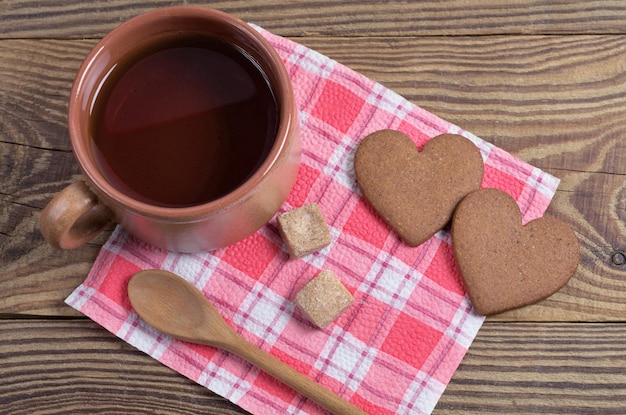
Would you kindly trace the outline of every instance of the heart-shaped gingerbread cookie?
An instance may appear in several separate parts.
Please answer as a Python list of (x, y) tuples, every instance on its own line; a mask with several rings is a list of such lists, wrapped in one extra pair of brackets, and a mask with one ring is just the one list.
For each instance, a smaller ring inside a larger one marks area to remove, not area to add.
[(411, 139), (399, 131), (383, 130), (371, 134), (364, 138), (357, 149), (354, 162), (356, 178), (364, 196), (387, 224), (410, 246), (418, 246), (448, 224), (459, 201), (469, 193), (478, 189), (482, 182), (484, 167), (482, 157), (477, 147), (469, 140), (459, 135), (447, 134), (437, 136), (430, 140), (420, 153)]
[(451, 228), (452, 244), (456, 260), (469, 297), (477, 312), (484, 315), (489, 315), (535, 303), (553, 294), (567, 283), (576, 270), (580, 259), (580, 251), (577, 237), (569, 226), (556, 218), (546, 217), (533, 220), (523, 226), (519, 207), (513, 198), (498, 189), (481, 189), (469, 195), (462, 200), (455, 211)]

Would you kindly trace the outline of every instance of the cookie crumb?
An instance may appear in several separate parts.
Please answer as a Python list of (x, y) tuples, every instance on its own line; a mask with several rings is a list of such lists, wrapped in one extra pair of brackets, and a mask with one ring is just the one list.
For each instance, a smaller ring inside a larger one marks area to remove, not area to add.
[(280, 234), (287, 247), (290, 254), (293, 258), (299, 258), (320, 250), (330, 244), (331, 238), (329, 230), (320, 208), (316, 203), (311, 203), (281, 214), (277, 218), (278, 226)]
[(323, 270), (311, 281), (302, 288), (297, 294), (295, 298), (295, 302), (297, 306), (312, 323), (323, 330), (353, 303), (354, 299), (350, 292), (345, 288), (332, 271), (327, 270)]

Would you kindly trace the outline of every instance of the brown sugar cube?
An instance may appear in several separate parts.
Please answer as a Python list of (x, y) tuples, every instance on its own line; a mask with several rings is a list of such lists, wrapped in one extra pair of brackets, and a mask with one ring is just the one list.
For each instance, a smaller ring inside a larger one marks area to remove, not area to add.
[(330, 233), (320, 208), (316, 203), (311, 203), (281, 214), (277, 217), (279, 232), (291, 256), (297, 258), (310, 254), (321, 249), (330, 244), (331, 240)]
[(325, 270), (302, 288), (297, 294), (295, 298), (295, 302), (298, 307), (313, 324), (322, 329), (324, 329), (352, 304), (354, 299), (350, 292), (348, 291), (331, 271)]

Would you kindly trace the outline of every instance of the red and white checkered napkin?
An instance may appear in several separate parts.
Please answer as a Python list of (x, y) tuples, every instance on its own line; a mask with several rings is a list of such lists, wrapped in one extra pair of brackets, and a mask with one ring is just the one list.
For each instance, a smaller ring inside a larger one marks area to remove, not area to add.
[[(331, 229), (332, 245), (300, 260), (290, 259), (278, 234), (275, 219), (252, 236), (232, 246), (209, 253), (183, 254), (155, 249), (117, 229), (102, 249), (86, 281), (65, 301), (143, 352), (255, 414), (322, 414), (322, 409), (238, 358), (212, 348), (173, 340), (146, 325), (131, 309), (126, 292), (128, 279), (137, 271), (150, 268), (166, 269), (181, 275), (203, 291), (229, 323), (248, 340), (371, 414), (427, 414), (432, 411), (479, 329), (484, 318), (474, 313), (457, 273), (448, 232), (442, 231), (417, 248), (406, 247), (378, 218), (363, 199), (353, 177), (353, 154), (360, 139), (374, 131), (385, 128), (402, 130), (421, 147), (432, 136), (450, 132), (465, 135), (479, 147), (485, 160), (484, 187), (498, 187), (516, 198), (526, 221), (541, 216), (550, 202), (559, 180), (416, 106), (386, 88), (312, 50), (258, 28), (281, 55), (292, 78), (299, 107), (303, 154), (298, 180), (282, 211), (317, 201)], [(294, 307), (294, 295), (322, 269), (332, 270), (355, 297), (355, 303), (324, 331), (312, 327)]]

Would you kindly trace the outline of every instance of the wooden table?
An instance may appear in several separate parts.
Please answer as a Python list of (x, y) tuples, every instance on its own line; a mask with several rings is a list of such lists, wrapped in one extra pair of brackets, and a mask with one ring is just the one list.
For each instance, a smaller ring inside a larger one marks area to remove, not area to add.
[(83, 280), (107, 235), (75, 251), (59, 252), (48, 247), (38, 231), (39, 214), (52, 195), (80, 176), (71, 151), (66, 128), (67, 100), (73, 77), (82, 59), (98, 39), (126, 19), (155, 7), (186, 3), (199, 3), (221, 9), (313, 48), (384, 84), (417, 104), (563, 179), (548, 213), (570, 223), (581, 240), (582, 261), (575, 276), (560, 292), (539, 304), (488, 318), (437, 406), (434, 414), (563, 414), (626, 414), (626, 103), (626, 3), (618, 0), (604, 2), (531, 0), (512, 2), (507, 0), (406, 2), (257, 0), (202, 2), (189, 1), (3, 0), (0, 9), (0, 414), (38, 413), (178, 413), (239, 414), (244, 412), (129, 346), (62, 303), (68, 294)]

